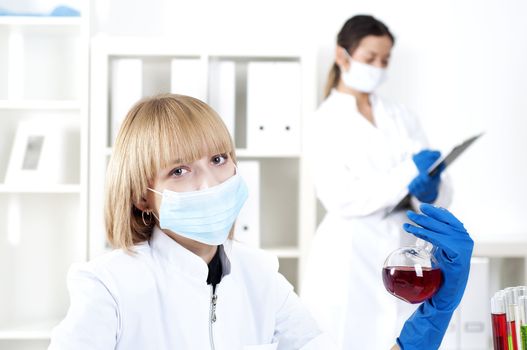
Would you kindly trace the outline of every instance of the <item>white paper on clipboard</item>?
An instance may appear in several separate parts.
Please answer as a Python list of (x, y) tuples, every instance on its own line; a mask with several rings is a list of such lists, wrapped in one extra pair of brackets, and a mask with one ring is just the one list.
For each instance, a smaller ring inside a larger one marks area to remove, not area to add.
[[(471, 145), (479, 138), (485, 133), (481, 133), (467, 139), (460, 144), (454, 147), (448, 155), (444, 158), (440, 159), (436, 162), (429, 168), (428, 173), (431, 176), (435, 175), (442, 167), (447, 168), (451, 164)], [(411, 195), (408, 193), (391, 209), (386, 213), (384, 217), (388, 216), (393, 212), (407, 208), (410, 206), (410, 201)]]

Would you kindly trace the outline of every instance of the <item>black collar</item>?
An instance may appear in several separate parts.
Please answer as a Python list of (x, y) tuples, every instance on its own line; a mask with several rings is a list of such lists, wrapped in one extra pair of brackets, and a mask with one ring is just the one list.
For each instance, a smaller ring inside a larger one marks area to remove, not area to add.
[(211, 260), (208, 265), (208, 270), (209, 268), (207, 279), (207, 284), (212, 284), (214, 292), (215, 291), (216, 285), (219, 284), (222, 278), (223, 269), (220, 254), (221, 249), (222, 251), (222, 246), (218, 246), (216, 252), (214, 256)]

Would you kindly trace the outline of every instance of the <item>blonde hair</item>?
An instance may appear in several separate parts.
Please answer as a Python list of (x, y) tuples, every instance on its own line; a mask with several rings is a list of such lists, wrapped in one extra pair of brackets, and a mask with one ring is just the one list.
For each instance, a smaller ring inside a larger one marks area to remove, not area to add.
[(131, 246), (150, 239), (155, 222), (143, 222), (142, 211), (134, 205), (146, 196), (147, 188), (159, 171), (175, 162), (192, 162), (209, 154), (227, 153), (236, 162), (235, 151), (231, 137), (225, 125), (217, 113), (205, 103), (192, 97), (172, 94), (164, 94), (143, 99), (131, 108), (123, 122), (116, 139), (112, 155), (107, 168), (105, 196), (105, 219), (107, 239), (114, 248), (121, 248), (132, 252)]

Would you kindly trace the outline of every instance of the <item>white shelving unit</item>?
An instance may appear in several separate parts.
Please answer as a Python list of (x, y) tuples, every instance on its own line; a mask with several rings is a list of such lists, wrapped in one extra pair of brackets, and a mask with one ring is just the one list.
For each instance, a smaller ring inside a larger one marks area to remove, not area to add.
[[(66, 272), (73, 262), (87, 260), (87, 212), (88, 116), (89, 21), (87, 7), (81, 10), (81, 17), (0, 17), (0, 280), (0, 349), (47, 349), (51, 330), (64, 316), (69, 305), (69, 299), (66, 287)], [(64, 145), (73, 150), (59, 167), (71, 170), (71, 174), (60, 183), (44, 182), (37, 178), (28, 182), (6, 181), (6, 175), (17, 129), (22, 121), (42, 120), (51, 125), (64, 121), (74, 126), (76, 137), (67, 140)]]
[(83, 17), (52, 17), (18, 16), (5, 16), (0, 18), (0, 25), (16, 26), (37, 27), (43, 27), (47, 28), (52, 27), (78, 27), (82, 26), (84, 21)]
[(490, 258), (490, 288), (489, 292), (491, 295), (500, 289), (513, 286), (522, 285), (527, 285), (527, 241), (524, 234), (503, 234), (490, 237), (486, 236), (474, 236), (474, 247), (473, 256)]
[(39, 110), (58, 111), (77, 111), (81, 109), (81, 104), (79, 101), (71, 100), (0, 100), (0, 109), (4, 110), (23, 111)]
[[(103, 220), (103, 188), (106, 164), (112, 151), (112, 117), (124, 118), (124, 115), (112, 116), (112, 73), (113, 61), (121, 59), (136, 59), (143, 62), (143, 82), (148, 87), (143, 86), (142, 96), (170, 91), (171, 63), (173, 59), (192, 59), (197, 69), (194, 81), (194, 95), (210, 103), (211, 77), (218, 62), (231, 62), (234, 67), (236, 82), (235, 142), (239, 161), (249, 160), (258, 162), (260, 170), (260, 202), (259, 217), (260, 246), (279, 257), (282, 271), (298, 290), (302, 269), (316, 223), (316, 210), (314, 193), (301, 149), (270, 150), (266, 147), (246, 147), (252, 143), (247, 128), (247, 67), (254, 62), (296, 62), (300, 68), (298, 85), (301, 96), (299, 104), (300, 114), (298, 141), (301, 146), (305, 136), (302, 128), (303, 120), (316, 108), (315, 64), (314, 55), (300, 51), (280, 52), (247, 50), (225, 51), (211, 51), (179, 46), (167, 39), (101, 37), (92, 39), (91, 51), (90, 152), (90, 258), (106, 250)], [(274, 140), (269, 139), (267, 144), (271, 146)]]
[(61, 184), (53, 185), (39, 186), (38, 184), (34, 185), (21, 185), (0, 185), (0, 193), (7, 194), (18, 194), (22, 193), (35, 194), (69, 194), (67, 193), (80, 194), (82, 190), (81, 185), (71, 184)]

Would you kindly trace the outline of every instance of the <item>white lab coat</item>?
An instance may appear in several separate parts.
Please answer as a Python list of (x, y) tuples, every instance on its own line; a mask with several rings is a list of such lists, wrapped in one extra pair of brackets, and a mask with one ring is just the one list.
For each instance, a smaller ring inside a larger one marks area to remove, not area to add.
[(291, 285), (277, 272), (278, 264), (276, 259), (261, 251), (228, 241), (220, 252), (225, 275), (216, 290), (217, 299), (215, 311), (216, 321), (212, 323), (212, 287), (206, 284), (208, 268), (203, 260), (178, 244), (159, 229), (155, 229), (151, 240), (135, 247), (136, 255), (130, 255), (119, 249), (88, 263), (74, 265), (69, 273), (68, 282), (71, 304), (66, 317), (52, 332), (50, 350), (116, 349), (137, 350), (213, 349), (220, 350), (247, 349), (329, 349), (333, 348), (306, 309), (300, 302)]
[[(396, 213), (383, 220), (384, 213), (407, 193), (407, 186), (418, 173), (412, 159), (413, 154), (428, 147), (425, 137), (417, 121), (403, 106), (391, 103), (373, 94), (370, 98), (376, 126), (370, 123), (357, 111), (356, 100), (353, 96), (333, 90), (316, 112), (310, 126), (310, 140), (307, 151), (317, 195), (327, 212), (319, 226), (313, 241), (301, 295), (325, 331), (329, 332), (337, 342), (339, 349), (388, 349), (393, 344), (405, 320), (416, 308), (389, 295), (383, 286), (381, 272), (385, 257), (400, 246), (416, 243), (414, 237), (402, 232), (401, 225), (406, 220), (405, 213)], [(443, 175), (439, 197), (435, 203), (445, 206), (450, 202), (450, 193), (448, 183)]]

